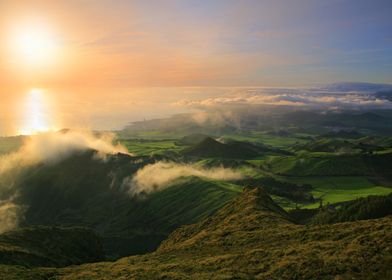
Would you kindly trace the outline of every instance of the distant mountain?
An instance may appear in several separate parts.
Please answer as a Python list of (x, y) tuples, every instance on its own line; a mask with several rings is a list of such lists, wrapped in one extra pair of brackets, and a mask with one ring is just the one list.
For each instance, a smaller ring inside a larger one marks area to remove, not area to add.
[(392, 101), (392, 89), (389, 90), (379, 91), (375, 93), (375, 97), (381, 99), (385, 99), (391, 101)]
[(362, 82), (343, 82), (339, 83), (335, 83), (331, 84), (321, 87), (323, 89), (334, 92), (363, 92), (374, 93), (379, 91), (392, 90), (392, 85), (390, 84), (367, 83)]

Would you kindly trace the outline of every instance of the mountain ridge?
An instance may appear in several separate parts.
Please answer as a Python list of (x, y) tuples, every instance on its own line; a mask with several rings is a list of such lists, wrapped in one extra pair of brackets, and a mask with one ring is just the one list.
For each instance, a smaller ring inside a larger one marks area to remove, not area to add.
[(390, 245), (392, 241), (392, 216), (371, 220), (340, 223), (328, 225), (300, 225), (292, 223), (286, 216), (286, 212), (274, 203), (262, 189), (254, 188), (245, 188), (241, 195), (227, 204), (213, 216), (193, 225), (183, 227), (172, 233), (156, 252), (137, 256), (125, 257), (114, 262), (106, 262), (86, 264), (58, 269), (29, 269), (0, 266), (0, 272), (8, 279), (15, 279), (16, 275), (34, 279), (46, 279), (50, 276), (55, 279), (174, 279), (334, 279), (389, 279), (392, 274), (392, 249)]

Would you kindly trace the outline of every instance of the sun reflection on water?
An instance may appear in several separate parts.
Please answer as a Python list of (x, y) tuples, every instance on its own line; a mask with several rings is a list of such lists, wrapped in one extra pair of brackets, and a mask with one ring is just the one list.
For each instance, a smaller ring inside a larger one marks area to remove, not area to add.
[(42, 132), (46, 132), (53, 129), (53, 125), (51, 121), (50, 107), (47, 99), (43, 90), (39, 89), (32, 89), (29, 93), (26, 100), (24, 110), (25, 115), (22, 128), (20, 130), (20, 134), (25, 135), (29, 135), (38, 133)]

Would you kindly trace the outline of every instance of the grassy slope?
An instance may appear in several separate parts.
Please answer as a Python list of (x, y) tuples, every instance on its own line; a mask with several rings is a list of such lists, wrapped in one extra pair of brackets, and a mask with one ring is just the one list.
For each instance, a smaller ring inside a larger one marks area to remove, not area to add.
[(197, 178), (187, 178), (173, 184), (162, 191), (156, 192), (144, 199), (136, 198), (131, 198), (127, 190), (122, 184), (124, 178), (130, 176), (144, 164), (154, 161), (150, 158), (135, 158), (122, 155), (109, 156), (105, 161), (95, 160), (92, 151), (75, 155), (57, 164), (51, 165), (40, 165), (32, 167), (14, 185), (13, 190), (18, 193), (16, 203), (28, 206), (24, 215), (23, 226), (39, 225), (78, 226), (85, 226), (91, 228), (104, 238), (105, 251), (112, 257), (143, 253), (155, 249), (163, 239), (175, 229), (184, 224), (194, 223), (209, 215), (239, 193), (240, 187), (223, 182), (205, 180)]
[(126, 216), (120, 217), (116, 222), (119, 226), (113, 225), (113, 234), (108, 234), (106, 241), (108, 251), (117, 252), (121, 257), (130, 253), (143, 253), (155, 249), (159, 244), (163, 240), (174, 230), (183, 225), (197, 222), (213, 214), (221, 207), (240, 193), (242, 189), (236, 185), (224, 182), (206, 180), (195, 177), (180, 178), (167, 188), (149, 195), (146, 199), (137, 199), (132, 201)]
[(259, 132), (255, 131), (244, 134), (235, 134), (237, 135), (232, 134), (222, 135), (221, 138), (228, 138), (233, 139), (239, 141), (246, 141), (262, 143), (277, 148), (284, 148), (300, 143), (305, 143), (305, 141), (302, 134), (295, 134), (288, 136), (281, 136), (273, 135), (263, 132)]
[(56, 279), (159, 279), (163, 278), (176, 279), (250, 279), (254, 277), (261, 279), (387, 279), (391, 277), (392, 251), (390, 245), (392, 241), (392, 217), (373, 220), (318, 226), (305, 226), (292, 224), (283, 210), (275, 205), (268, 196), (258, 189), (244, 191), (242, 195), (222, 209), (214, 216), (194, 225), (184, 227), (174, 232), (162, 245), (157, 252), (141, 256), (127, 257), (112, 263), (100, 263), (69, 267), (62, 269), (37, 269), (29, 270), (18, 267), (0, 266), (0, 271), (5, 279), (28, 279), (33, 276), (37, 279), (45, 279), (49, 277)]
[(149, 197), (147, 205), (149, 212), (158, 213), (165, 222), (161, 225), (156, 225), (165, 230), (170, 230), (183, 224), (193, 223), (201, 219), (208, 217), (241, 192), (242, 188), (231, 183), (202, 179), (194, 177), (180, 179), (164, 190), (153, 194)]
[(25, 228), (12, 231), (0, 235), (0, 263), (5, 264), (14, 264), (28, 266), (64, 266), (89, 262), (94, 262), (103, 260), (104, 256), (101, 240), (91, 231), (85, 228), (74, 227), (70, 228), (48, 227), (41, 226), (39, 227)]

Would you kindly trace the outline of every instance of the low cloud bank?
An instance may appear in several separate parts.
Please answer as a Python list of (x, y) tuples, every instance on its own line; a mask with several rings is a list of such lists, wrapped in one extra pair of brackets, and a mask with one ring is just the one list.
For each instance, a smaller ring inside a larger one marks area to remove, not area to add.
[(0, 175), (5, 172), (15, 168), (23, 167), (38, 163), (46, 163), (51, 164), (59, 162), (65, 159), (75, 153), (91, 149), (97, 151), (97, 157), (103, 159), (104, 159), (107, 154), (128, 153), (127, 149), (120, 144), (114, 144), (114, 135), (108, 133), (96, 134), (86, 131), (68, 131), (64, 132), (51, 132), (35, 135), (27, 138), (21, 148), (16, 152), (0, 157)]
[(201, 109), (205, 109), (218, 106), (264, 105), (275, 106), (304, 107), (330, 109), (358, 109), (381, 108), (392, 108), (392, 102), (387, 99), (378, 97), (372, 92), (355, 91), (347, 92), (341, 92), (329, 91), (325, 89), (251, 89), (247, 90), (242, 90), (222, 96), (196, 100), (183, 100), (175, 103), (175, 105)]
[(163, 189), (168, 186), (175, 180), (182, 177), (194, 176), (218, 180), (237, 180), (242, 178), (243, 176), (240, 172), (227, 168), (222, 167), (205, 169), (191, 164), (180, 164), (169, 162), (159, 162), (147, 165), (143, 168), (138, 170), (136, 174), (132, 177), (126, 178), (123, 183), (128, 188), (131, 195), (137, 195), (141, 193), (150, 193), (157, 190)]

